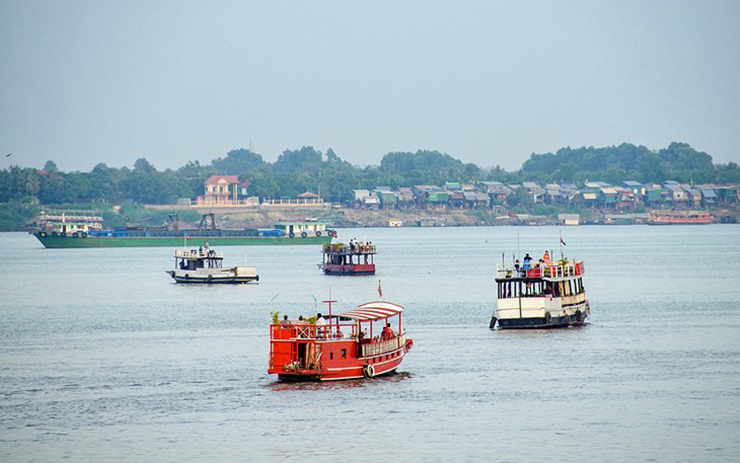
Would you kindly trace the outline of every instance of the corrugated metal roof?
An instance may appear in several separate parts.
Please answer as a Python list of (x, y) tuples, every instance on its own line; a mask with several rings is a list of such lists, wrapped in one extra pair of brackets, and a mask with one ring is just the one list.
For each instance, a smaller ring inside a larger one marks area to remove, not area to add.
[(337, 316), (361, 321), (373, 321), (382, 319), (402, 313), (404, 309), (402, 306), (388, 302), (371, 302), (358, 306), (357, 308), (343, 313), (337, 314)]

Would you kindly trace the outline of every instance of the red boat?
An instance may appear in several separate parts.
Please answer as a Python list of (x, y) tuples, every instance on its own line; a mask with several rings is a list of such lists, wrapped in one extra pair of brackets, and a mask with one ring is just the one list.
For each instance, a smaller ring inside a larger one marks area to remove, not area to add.
[(322, 263), (318, 265), (323, 270), (325, 274), (338, 275), (375, 275), (374, 255), (376, 254), (376, 249), (374, 245), (367, 243), (354, 243), (350, 245), (338, 244), (325, 244), (323, 248), (323, 254)]
[(705, 211), (662, 211), (660, 212), (653, 212), (653, 213), (647, 223), (650, 225), (679, 225), (702, 224), (712, 224), (712, 217), (710, 213)]
[[(270, 331), (269, 373), (278, 375), (278, 380), (309, 381), (322, 381), (370, 378), (394, 372), (400, 365), (404, 357), (413, 346), (413, 340), (407, 339), (402, 324), (403, 307), (389, 302), (374, 302), (363, 304), (352, 310), (337, 314), (331, 314), (331, 301), (326, 301), (329, 305), (329, 316), (310, 322), (285, 321), (281, 324), (271, 324)], [(380, 327), (376, 326), (376, 322), (380, 322)]]

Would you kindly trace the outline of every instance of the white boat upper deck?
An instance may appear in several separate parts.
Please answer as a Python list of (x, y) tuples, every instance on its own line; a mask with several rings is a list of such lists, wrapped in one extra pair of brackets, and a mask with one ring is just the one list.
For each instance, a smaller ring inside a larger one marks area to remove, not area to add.
[(174, 258), (191, 259), (223, 259), (224, 257), (223, 252), (219, 252), (212, 250), (206, 250), (195, 249), (191, 250), (176, 250)]
[(560, 261), (556, 262), (553, 261), (548, 264), (537, 264), (526, 270), (520, 265), (518, 269), (513, 266), (497, 266), (496, 275), (496, 280), (517, 279), (542, 279), (555, 281), (565, 279), (581, 276), (585, 274), (585, 267), (583, 261), (577, 262)]

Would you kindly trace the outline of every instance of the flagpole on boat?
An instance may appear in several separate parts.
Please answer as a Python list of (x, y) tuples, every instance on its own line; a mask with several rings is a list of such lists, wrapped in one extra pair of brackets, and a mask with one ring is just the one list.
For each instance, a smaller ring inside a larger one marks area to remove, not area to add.
[(561, 256), (561, 260), (565, 259), (564, 258), (563, 251), (563, 245), (562, 232), (563, 231), (559, 230), (559, 244)]

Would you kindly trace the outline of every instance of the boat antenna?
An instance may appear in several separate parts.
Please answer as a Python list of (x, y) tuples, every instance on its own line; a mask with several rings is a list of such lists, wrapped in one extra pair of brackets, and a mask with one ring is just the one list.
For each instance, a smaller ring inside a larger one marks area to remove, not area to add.
[(316, 297), (312, 294), (311, 295), (312, 299), (313, 297), (314, 303), (314, 310), (317, 311), (317, 307), (318, 301)]
[(331, 328), (332, 322), (332, 303), (337, 302), (336, 300), (332, 300), (331, 295), (331, 287), (329, 287), (329, 299), (324, 301), (321, 301), (328, 304), (328, 309), (329, 325)]
[(515, 261), (520, 254), (520, 238), (518, 230), (517, 233), (517, 253), (515, 257)]

